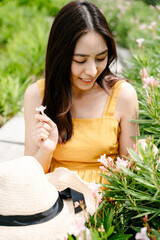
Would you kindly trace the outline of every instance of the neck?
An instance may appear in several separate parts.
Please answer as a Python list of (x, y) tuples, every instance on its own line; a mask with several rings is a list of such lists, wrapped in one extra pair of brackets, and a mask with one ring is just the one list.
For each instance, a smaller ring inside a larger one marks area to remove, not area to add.
[(90, 89), (86, 90), (82, 90), (75, 88), (77, 87), (72, 86), (72, 95), (73, 99), (81, 99), (86, 97), (86, 96), (88, 97), (94, 93), (99, 87), (99, 86), (96, 82), (93, 87)]

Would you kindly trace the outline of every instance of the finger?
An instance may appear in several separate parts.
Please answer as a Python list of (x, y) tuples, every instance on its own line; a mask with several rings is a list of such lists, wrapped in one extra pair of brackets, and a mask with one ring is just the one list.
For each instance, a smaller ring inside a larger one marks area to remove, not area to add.
[(52, 129), (54, 127), (57, 125), (45, 114), (36, 114), (35, 117), (36, 120), (48, 123)]
[(36, 125), (36, 129), (43, 128), (48, 131), (52, 130), (51, 129), (50, 125), (45, 122), (39, 121)]
[(41, 133), (39, 134), (33, 135), (33, 140), (36, 142), (42, 141), (43, 139), (43, 141), (48, 139), (48, 135), (44, 134), (45, 133)]
[(33, 132), (33, 135), (41, 134), (42, 133), (47, 135), (48, 136), (49, 135), (49, 131), (45, 130), (47, 129), (42, 128), (38, 128), (34, 130), (36, 131)]

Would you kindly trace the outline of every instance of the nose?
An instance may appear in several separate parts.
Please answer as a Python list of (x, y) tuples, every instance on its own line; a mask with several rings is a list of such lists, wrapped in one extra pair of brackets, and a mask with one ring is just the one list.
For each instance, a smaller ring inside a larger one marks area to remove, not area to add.
[(85, 70), (86, 74), (92, 77), (95, 77), (97, 73), (97, 67), (95, 62), (89, 62), (88, 65), (87, 65)]

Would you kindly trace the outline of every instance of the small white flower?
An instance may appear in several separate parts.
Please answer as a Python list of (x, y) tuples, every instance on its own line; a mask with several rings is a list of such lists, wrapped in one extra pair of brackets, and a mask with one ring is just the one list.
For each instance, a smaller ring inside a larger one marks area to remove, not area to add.
[(143, 227), (142, 229), (141, 227), (141, 232), (136, 234), (135, 239), (138, 240), (150, 240), (147, 235), (147, 227)]
[(39, 113), (44, 114), (44, 110), (46, 109), (46, 106), (41, 105), (41, 106), (36, 108), (36, 111), (41, 112)]
[(143, 38), (138, 38), (140, 39), (136, 39), (137, 44), (138, 42), (138, 46), (140, 49), (144, 40)]
[(76, 209), (79, 205), (80, 207), (80, 203), (76, 201), (75, 203), (74, 201), (74, 206)]

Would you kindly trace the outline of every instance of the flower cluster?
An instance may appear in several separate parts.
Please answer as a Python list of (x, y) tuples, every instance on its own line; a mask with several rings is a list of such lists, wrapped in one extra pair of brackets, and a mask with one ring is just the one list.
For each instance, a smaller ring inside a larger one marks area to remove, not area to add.
[[(79, 221), (73, 221), (72, 226), (72, 231), (71, 233), (69, 232), (68, 234), (72, 234), (73, 231), (74, 233), (74, 237), (77, 237), (78, 239), (79, 240), (83, 240), (85, 239), (84, 234), (85, 232), (86, 238), (87, 240), (91, 240), (91, 237), (89, 229), (85, 226), (85, 224), (86, 220), (84, 216), (81, 217), (77, 220)], [(67, 237), (66, 240), (68, 239)]]
[(146, 84), (144, 84), (143, 88), (148, 88), (149, 90), (149, 86), (154, 87), (158, 86), (159, 85), (159, 81), (152, 76), (149, 76), (148, 72), (147, 72), (146, 68), (144, 68), (140, 70), (140, 74), (142, 81)]
[[(114, 171), (121, 170), (121, 166), (126, 168), (130, 168), (130, 162), (127, 160), (122, 159), (124, 158), (117, 157), (116, 161), (110, 157), (106, 158), (106, 154), (105, 154), (101, 156), (99, 160), (98, 158), (98, 162), (102, 163), (103, 166), (100, 166), (100, 169), (104, 171), (108, 171), (109, 168), (112, 172)], [(109, 171), (108, 174), (108, 175), (112, 175)]]

